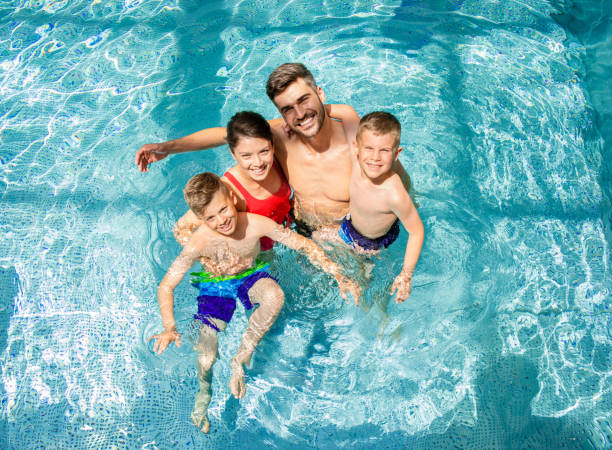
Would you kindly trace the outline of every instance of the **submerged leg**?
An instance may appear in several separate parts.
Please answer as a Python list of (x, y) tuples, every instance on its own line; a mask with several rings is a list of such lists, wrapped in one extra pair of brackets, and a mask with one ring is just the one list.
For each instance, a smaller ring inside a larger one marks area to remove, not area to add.
[(236, 398), (241, 398), (244, 396), (246, 389), (244, 381), (244, 373), (243, 364), (248, 364), (256, 346), (271, 327), (283, 306), (284, 302), (284, 294), (281, 288), (273, 279), (268, 278), (264, 278), (257, 281), (248, 292), (249, 298), (253, 304), (259, 303), (259, 307), (255, 309), (249, 320), (248, 326), (243, 335), (241, 344), (230, 364), (232, 372), (229, 385), (232, 393)]
[[(199, 385), (199, 391), (196, 395), (193, 410), (191, 414), (192, 423), (206, 433), (210, 431), (210, 424), (207, 416), (207, 412), (211, 397), (212, 367), (216, 360), (218, 348), (218, 339), (216, 331), (207, 325), (201, 325), (199, 332), (199, 340), (195, 348), (198, 352), (198, 357), (196, 363)], [(222, 331), (225, 327), (225, 322), (213, 319), (215, 324)]]

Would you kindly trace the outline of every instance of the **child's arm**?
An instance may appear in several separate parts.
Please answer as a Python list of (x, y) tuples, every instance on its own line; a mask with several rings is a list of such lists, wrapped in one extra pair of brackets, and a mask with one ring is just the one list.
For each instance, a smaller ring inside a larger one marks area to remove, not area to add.
[(177, 331), (176, 326), (173, 308), (174, 304), (174, 290), (180, 282), (185, 274), (193, 265), (199, 255), (194, 246), (189, 243), (172, 264), (161, 283), (158, 289), (158, 297), (161, 317), (164, 331), (149, 338), (148, 340), (155, 339), (153, 351), (160, 354), (167, 348), (170, 343), (174, 341), (178, 348), (180, 345), (180, 336)]
[[(145, 144), (138, 150), (135, 156), (135, 162), (141, 172), (147, 172), (150, 164), (161, 160), (165, 158), (170, 154), (180, 153), (208, 149), (227, 144), (226, 128), (222, 127), (213, 127), (204, 129), (178, 139), (167, 141), (160, 143)], [(271, 127), (276, 127), (285, 122), (282, 118), (278, 118), (268, 121)]]
[(161, 143), (145, 144), (138, 150), (135, 156), (135, 162), (141, 172), (147, 172), (149, 164), (159, 161), (165, 158), (168, 154), (172, 154), (211, 148), (226, 144), (226, 129), (222, 127), (215, 127), (198, 131), (190, 135), (174, 140), (166, 141)]
[(390, 205), (392, 210), (402, 223), (409, 234), (402, 271), (395, 279), (391, 289), (391, 294), (396, 293), (396, 302), (402, 302), (408, 298), (411, 292), (411, 283), (414, 270), (420, 255), (424, 239), (424, 230), (422, 222), (418, 213), (408, 193), (403, 189), (398, 180), (396, 186), (396, 191), (390, 197)]
[(338, 284), (341, 295), (346, 300), (348, 300), (347, 293), (351, 294), (355, 300), (355, 304), (358, 305), (361, 289), (357, 284), (343, 276), (338, 265), (326, 256), (322, 249), (312, 241), (280, 225), (269, 219), (265, 218), (270, 222), (265, 224), (266, 230), (265, 235), (274, 240), (288, 247), (305, 254), (313, 264), (318, 266), (334, 277)]
[(199, 226), (203, 224), (202, 220), (197, 217), (191, 210), (188, 210), (176, 223), (173, 229), (174, 234), (175, 238), (181, 246), (185, 246), (190, 239), (194, 232)]

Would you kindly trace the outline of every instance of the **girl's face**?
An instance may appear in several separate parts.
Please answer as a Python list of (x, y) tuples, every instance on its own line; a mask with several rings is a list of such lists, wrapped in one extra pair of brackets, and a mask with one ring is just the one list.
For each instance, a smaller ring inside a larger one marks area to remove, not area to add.
[(272, 143), (265, 138), (249, 137), (240, 137), (232, 153), (241, 170), (248, 176), (256, 181), (263, 181), (268, 175), (273, 164), (274, 158), (274, 153)]

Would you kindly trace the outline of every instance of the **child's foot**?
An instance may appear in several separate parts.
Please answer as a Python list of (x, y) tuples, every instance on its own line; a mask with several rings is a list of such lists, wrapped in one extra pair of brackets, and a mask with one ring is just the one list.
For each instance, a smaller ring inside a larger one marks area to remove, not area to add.
[(244, 378), (244, 372), (243, 365), (234, 359), (232, 359), (230, 363), (231, 371), (231, 375), (229, 383), (230, 390), (236, 399), (240, 399), (245, 395), (246, 389)]
[(207, 416), (206, 411), (202, 414), (194, 409), (191, 414), (191, 420), (194, 425), (200, 429), (203, 433), (209, 433), (210, 429), (210, 423)]
[(200, 428), (203, 433), (208, 433), (210, 429), (210, 423), (207, 416), (207, 411), (211, 396), (209, 392), (200, 390), (196, 395), (193, 410), (191, 414), (191, 421), (196, 427)]

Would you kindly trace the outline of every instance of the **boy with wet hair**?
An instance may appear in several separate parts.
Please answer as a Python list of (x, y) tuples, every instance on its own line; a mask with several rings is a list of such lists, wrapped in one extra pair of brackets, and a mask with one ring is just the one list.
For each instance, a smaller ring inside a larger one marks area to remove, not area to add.
[(338, 233), (343, 241), (361, 253), (374, 253), (392, 244), (399, 236), (399, 221), (403, 224), (409, 234), (402, 271), (395, 279), (391, 289), (391, 294), (396, 293), (395, 302), (402, 302), (410, 296), (413, 271), (419, 258), (424, 239), (424, 228), (418, 213), (398, 174), (393, 171), (392, 167), (402, 149), (400, 145), (401, 127), (399, 121), (389, 113), (377, 111), (368, 114), (361, 119), (357, 128), (356, 139), (351, 150), (352, 168), (349, 191), (350, 196), (349, 213), (343, 220)]
[(194, 317), (202, 322), (199, 332), (197, 368), (200, 389), (196, 397), (191, 419), (206, 434), (210, 428), (207, 411), (211, 396), (212, 367), (216, 359), (218, 346), (217, 332), (223, 331), (233, 315), (237, 297), (248, 311), (258, 305), (252, 314), (238, 350), (231, 362), (230, 390), (236, 398), (242, 398), (245, 393), (244, 373), (243, 364), (248, 364), (256, 346), (274, 322), (284, 303), (284, 293), (269, 272), (269, 266), (257, 259), (260, 249), (260, 238), (266, 236), (304, 254), (336, 279), (342, 296), (346, 299), (347, 292), (352, 294), (357, 304), (360, 290), (356, 284), (343, 277), (337, 264), (330, 260), (316, 244), (264, 216), (236, 211), (234, 195), (216, 175), (211, 173), (202, 173), (191, 178), (183, 191), (191, 213), (204, 223), (193, 234), (181, 253), (172, 264), (158, 288), (158, 297), (164, 331), (148, 339), (155, 339), (153, 350), (160, 354), (173, 342), (180, 347), (180, 336), (176, 328), (173, 309), (174, 301), (174, 290), (198, 258), (203, 258), (207, 267), (212, 273), (202, 272), (195, 281), (199, 289), (198, 312)]

